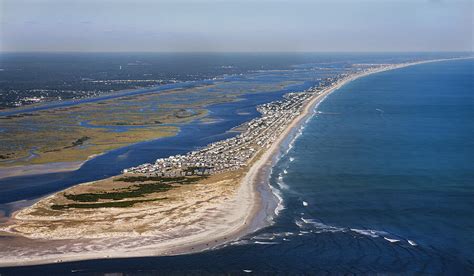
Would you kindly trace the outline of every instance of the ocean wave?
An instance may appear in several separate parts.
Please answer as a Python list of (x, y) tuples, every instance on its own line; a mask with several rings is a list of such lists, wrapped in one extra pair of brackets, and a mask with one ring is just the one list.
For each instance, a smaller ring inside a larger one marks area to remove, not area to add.
[(278, 216), (281, 211), (285, 209), (284, 203), (283, 202), (283, 198), (281, 194), (280, 190), (276, 189), (274, 186), (270, 185), (270, 188), (272, 192), (277, 199), (277, 205), (274, 211), (275, 216)]
[(323, 223), (317, 221), (313, 219), (306, 219), (302, 217), (301, 216), (301, 221), (308, 225), (308, 224), (312, 226), (312, 227), (315, 231), (315, 233), (334, 232), (341, 232), (345, 231), (345, 228), (336, 227), (336, 226), (327, 225)]
[(315, 230), (314, 233), (320, 233), (329, 232), (333, 233), (338, 232), (353, 232), (360, 235), (367, 236), (373, 238), (377, 238), (382, 237), (386, 240), (392, 242), (400, 241), (398, 239), (394, 239), (392, 235), (384, 231), (375, 230), (371, 229), (364, 229), (348, 228), (329, 225), (325, 224), (314, 219), (310, 219), (302, 217), (300, 219), (303, 223), (296, 223), (300, 228), (304, 228), (305, 225), (310, 225)]
[(392, 239), (385, 237), (383, 237), (384, 239), (392, 243), (395, 243), (401, 241), (397, 239)]
[(294, 144), (298, 138), (302, 135), (307, 123), (308, 123), (309, 119), (309, 118), (302, 123), (296, 131), (294, 135), (292, 137), (288, 144), (287, 151), (286, 149), (286, 153), (287, 155), (294, 146)]
[(288, 154), (293, 147), (293, 143), (290, 142), (288, 145), (287, 150), (286, 149), (285, 154)]
[(273, 244), (280, 244), (277, 242), (266, 242), (256, 241), (253, 243), (258, 244), (270, 245)]
[(295, 224), (300, 228), (304, 227), (303, 226), (303, 222), (299, 220), (295, 220)]
[(363, 235), (368, 236), (375, 238), (388, 234), (388, 233), (381, 231), (374, 230), (368, 229), (359, 229), (351, 228), (350, 231)]
[(408, 243), (413, 246), (417, 246), (418, 244), (412, 240), (407, 240)]
[[(314, 219), (310, 219), (302, 217), (295, 220), (295, 224), (301, 229), (308, 229), (309, 225), (312, 229), (311, 233), (338, 233), (336, 232), (346, 233), (351, 232), (360, 235), (366, 236), (372, 238), (382, 238), (387, 241), (391, 243), (395, 243), (402, 242), (403, 239), (397, 236), (384, 231), (369, 229), (365, 229), (347, 228), (334, 226), (325, 224)], [(417, 243), (412, 240), (407, 240), (407, 243), (413, 246), (417, 246)], [(304, 234), (304, 231), (300, 231), (300, 234)]]
[(251, 238), (253, 240), (265, 240), (269, 241), (270, 240), (274, 240), (277, 238), (287, 237), (295, 235), (295, 233), (291, 232), (277, 232), (273, 233), (263, 233), (258, 235)]
[(235, 241), (225, 245), (224, 247), (228, 245), (233, 246), (240, 246), (250, 244), (250, 241), (248, 240), (239, 240)]
[(258, 235), (251, 238), (251, 239), (256, 240), (274, 240), (276, 236), (274, 233), (265, 233)]
[(278, 186), (281, 190), (288, 190), (291, 188), (284, 182), (282, 173), (280, 173), (278, 177), (276, 182)]

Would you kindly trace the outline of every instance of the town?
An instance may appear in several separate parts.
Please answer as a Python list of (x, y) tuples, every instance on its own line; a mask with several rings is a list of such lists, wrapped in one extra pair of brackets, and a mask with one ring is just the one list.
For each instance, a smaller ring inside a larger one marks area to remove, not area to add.
[[(295, 118), (299, 115), (305, 105), (311, 97), (322, 94), (327, 89), (352, 76), (352, 74), (341, 74), (334, 77), (320, 80), (318, 84), (302, 92), (293, 92), (284, 95), (283, 99), (258, 106), (257, 109), (262, 115), (238, 127), (244, 130), (235, 137), (212, 143), (202, 149), (188, 153), (185, 155), (177, 155), (159, 159), (153, 164), (149, 163), (123, 170), (125, 175), (136, 174), (150, 176), (175, 177), (191, 176), (195, 175), (200, 176), (204, 176), (236, 170), (248, 165), (251, 160), (262, 150), (269, 147)], [(362, 69), (356, 73), (358, 74), (363, 73), (374, 69), (374, 67)]]

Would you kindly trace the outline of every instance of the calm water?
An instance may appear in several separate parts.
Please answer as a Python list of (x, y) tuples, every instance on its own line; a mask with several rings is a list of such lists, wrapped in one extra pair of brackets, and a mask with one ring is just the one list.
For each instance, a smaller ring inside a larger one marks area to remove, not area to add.
[(287, 154), (282, 157), (273, 170), (271, 182), (282, 196), (285, 208), (275, 220), (275, 224), (232, 244), (219, 249), (197, 254), (171, 257), (89, 261), (2, 271), (18, 273), (65, 273), (73, 270), (77, 273), (126, 272), (133, 274), (181, 272), (210, 273), (232, 272), (239, 274), (249, 269), (256, 273), (288, 272), (355, 273), (388, 272), (429, 273), (455, 275), (471, 275), (474, 271), (474, 153), (474, 86), (474, 62), (470, 60), (420, 65), (374, 75), (352, 82), (331, 95), (318, 107), (318, 114), (310, 120)]

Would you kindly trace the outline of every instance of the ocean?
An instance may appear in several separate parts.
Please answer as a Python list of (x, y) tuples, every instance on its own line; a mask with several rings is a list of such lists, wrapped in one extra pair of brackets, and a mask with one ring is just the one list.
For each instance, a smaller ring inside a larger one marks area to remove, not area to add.
[(129, 275), (184, 273), (232, 273), (236, 274), (313, 273), (353, 273), (357, 274), (388, 273), (467, 275), (474, 273), (474, 186), (474, 94), (474, 60), (460, 60), (424, 64), (376, 74), (353, 81), (331, 94), (317, 108), (314, 115), (302, 128), (299, 135), (282, 151), (282, 155), (272, 171), (271, 184), (282, 198), (282, 208), (272, 225), (225, 246), (200, 253), (179, 256), (97, 260), (0, 270), (4, 274), (56, 274), (70, 272), (87, 274), (120, 272)]

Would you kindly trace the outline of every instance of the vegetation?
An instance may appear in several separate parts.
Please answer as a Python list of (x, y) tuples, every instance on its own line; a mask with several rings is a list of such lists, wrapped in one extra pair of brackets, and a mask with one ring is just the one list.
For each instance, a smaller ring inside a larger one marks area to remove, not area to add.
[(80, 138), (73, 142), (71, 146), (67, 146), (64, 148), (67, 148), (79, 146), (81, 145), (86, 141), (90, 139), (90, 137), (86, 136), (84, 136)]
[(152, 177), (151, 175), (150, 177), (144, 176), (124, 176), (126, 177), (122, 177), (115, 179), (114, 180), (114, 181), (127, 182), (138, 182), (155, 181), (162, 181), (162, 177), (156, 176)]
[(76, 204), (54, 205), (50, 206), (54, 210), (63, 210), (73, 208), (114, 208), (114, 207), (118, 208), (131, 207), (136, 204), (138, 203), (149, 202), (168, 199), (166, 198), (158, 198), (160, 199), (138, 200), (123, 201), (115, 202), (96, 203)]
[[(78, 203), (59, 205), (54, 205), (50, 208), (54, 210), (61, 210), (71, 208), (91, 208), (114, 207), (129, 207), (140, 202), (153, 201), (154, 199), (119, 201), (124, 199), (144, 197), (149, 194), (168, 191), (174, 187), (170, 184), (188, 184), (196, 182), (206, 177), (158, 177), (136, 176), (116, 178), (115, 181), (130, 182), (142, 182), (139, 184), (135, 184), (123, 189), (116, 189), (111, 191), (92, 193), (70, 194), (64, 194), (64, 198), (77, 202), (88, 202), (86, 203)], [(110, 202), (97, 202), (101, 200), (114, 200)], [(151, 183), (142, 183), (148, 181), (155, 181)]]
[(15, 154), (13, 153), (7, 153), (3, 154), (0, 154), (0, 159), (7, 159), (11, 157), (11, 156)]
[(126, 198), (130, 198), (143, 197), (144, 195), (159, 192), (169, 191), (172, 187), (171, 185), (162, 183), (148, 183), (146, 184), (135, 185), (126, 190), (119, 190), (110, 192), (96, 193), (69, 194), (63, 194), (67, 199), (80, 202), (96, 202), (101, 199), (112, 200), (121, 200)]
[(170, 177), (150, 176), (126, 176), (119, 178), (115, 179), (115, 181), (128, 182), (142, 182), (153, 181), (157, 181), (161, 183), (168, 183), (185, 184), (189, 184), (194, 183), (204, 178), (206, 178), (206, 176), (198, 177)]

